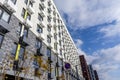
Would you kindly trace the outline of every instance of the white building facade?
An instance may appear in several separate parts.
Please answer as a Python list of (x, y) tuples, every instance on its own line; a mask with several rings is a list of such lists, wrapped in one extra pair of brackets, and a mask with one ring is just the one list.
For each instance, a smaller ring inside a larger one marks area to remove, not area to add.
[[(15, 80), (19, 80), (17, 79), (19, 78), (14, 76), (19, 76), (20, 80), (51, 80), (49, 79), (56, 80), (73, 80), (70, 76), (69, 74), (65, 74), (71, 72), (71, 74), (74, 73), (74, 75), (82, 79), (82, 76), (80, 64), (78, 53), (78, 51), (61, 17), (55, 5), (53, 0), (0, 0), (0, 50), (1, 58), (0, 56), (1, 64), (1, 78), (6, 78), (6, 79), (4, 80), (10, 80), (5, 77), (7, 76), (9, 79), (9, 77), (13, 78), (13, 76)], [(64, 66), (66, 62), (70, 64), (71, 66), (71, 70), (67, 71), (64, 67)], [(17, 60), (17, 68), (16, 65), (15, 60), (16, 62)], [(65, 77), (68, 75), (70, 77)], [(77, 64), (77, 68), (76, 70), (76, 66)]]

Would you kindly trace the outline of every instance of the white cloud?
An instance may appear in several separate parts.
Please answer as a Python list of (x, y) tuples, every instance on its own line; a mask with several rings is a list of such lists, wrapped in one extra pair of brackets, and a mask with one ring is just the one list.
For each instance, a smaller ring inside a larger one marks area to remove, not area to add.
[(90, 1), (86, 0), (55, 0), (56, 3), (60, 11), (64, 12), (65, 13), (69, 16), (69, 19), (68, 20), (71, 25), (76, 26), (76, 28), (74, 27), (72, 27), (73, 29), (79, 28), (81, 29), (86, 28), (97, 25), (102, 24), (106, 22), (110, 22), (114, 20), (115, 20), (119, 21), (120, 19), (120, 8), (119, 10), (120, 4), (119, 6), (120, 0), (111, 0), (113, 1), (107, 0), (88, 0)]
[[(120, 34), (120, 0), (86, 0), (55, 0), (55, 1), (57, 5), (63, 16), (63, 13), (65, 13), (69, 16), (68, 18), (68, 22), (71, 26), (71, 28), (75, 30), (78, 29), (85, 29), (89, 27), (106, 23), (110, 23), (114, 20), (116, 20), (116, 24), (101, 28), (100, 31), (100, 32), (105, 34), (104, 37), (108, 37), (119, 36)], [(120, 44), (115, 46), (111, 48), (99, 50), (95, 52), (91, 55), (86, 55), (86, 53), (82, 50), (80, 48), (83, 43), (82, 41), (78, 39), (76, 43), (77, 43), (76, 46), (77, 46), (80, 53), (81, 54), (85, 55), (86, 58), (88, 62), (93, 64), (96, 69), (98, 70), (100, 78), (100, 80), (120, 80), (120, 76), (115, 76), (119, 74), (120, 74)], [(115, 75), (112, 74), (114, 73)]]
[(80, 48), (82, 46), (83, 42), (83, 41), (79, 39), (75, 39), (75, 43), (78, 48)]
[(100, 80), (120, 80), (120, 78), (118, 75), (117, 78), (114, 74), (113, 76), (113, 73), (117, 75), (118, 74), (120, 74), (120, 69), (119, 71), (120, 67), (120, 44), (118, 45), (117, 45), (111, 48), (105, 49), (100, 50), (96, 52), (92, 55), (88, 55), (87, 57), (87, 61), (92, 64), (93, 64), (94, 68), (97, 69), (98, 73), (99, 71)]
[(115, 36), (119, 37), (120, 35), (120, 23), (116, 25), (113, 25), (106, 27), (100, 29), (100, 32), (105, 34), (104, 37), (111, 37)]

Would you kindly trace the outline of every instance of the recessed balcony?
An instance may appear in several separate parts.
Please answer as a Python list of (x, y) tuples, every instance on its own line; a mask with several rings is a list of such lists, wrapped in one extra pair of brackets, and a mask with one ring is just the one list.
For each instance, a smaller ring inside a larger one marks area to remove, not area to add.
[(38, 33), (38, 37), (40, 40), (44, 40), (44, 34), (40, 33), (39, 35)]
[(45, 17), (45, 13), (42, 11), (41, 10), (40, 15), (43, 17)]
[(2, 0), (1, 2), (0, 0), (0, 4), (6, 7), (9, 11), (14, 12), (18, 11), (17, 10), (17, 7), (14, 3), (13, 1), (9, 0)]
[(28, 6), (27, 9), (30, 14), (31, 14), (35, 13), (34, 9), (32, 8), (34, 7)]
[(23, 24), (28, 28), (31, 28), (33, 25), (31, 21), (27, 19), (28, 20), (24, 20)]
[(42, 28), (46, 27), (45, 26), (44, 22), (39, 22), (39, 24), (38, 25)]

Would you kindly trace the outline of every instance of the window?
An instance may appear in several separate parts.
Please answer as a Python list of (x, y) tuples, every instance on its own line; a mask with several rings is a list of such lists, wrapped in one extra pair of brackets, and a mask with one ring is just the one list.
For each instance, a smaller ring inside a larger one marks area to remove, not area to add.
[(29, 0), (24, 0), (24, 1), (27, 6), (28, 1)]
[(33, 63), (35, 68), (39, 68), (39, 65), (36, 59), (34, 59)]
[(26, 49), (22, 46), (21, 46), (19, 54), (19, 58), (22, 59), (23, 59), (25, 50)]
[(48, 35), (47, 37), (47, 42), (50, 43), (51, 43), (51, 39)]
[(44, 7), (42, 6), (45, 4), (39, 4), (39, 9), (44, 11)]
[(49, 15), (47, 18), (48, 22), (51, 22), (51, 17)]
[(51, 8), (48, 8), (48, 13), (51, 13)]
[(31, 0), (29, 3), (29, 6), (33, 7), (33, 2)]
[(48, 1), (48, 6), (51, 6), (51, 1)]
[(61, 33), (59, 31), (59, 37), (61, 37)]
[(60, 48), (60, 54), (62, 57), (62, 50)]
[(54, 30), (57, 31), (56, 25), (55, 27), (54, 25)]
[(39, 21), (43, 21), (43, 18), (39, 13), (38, 16)]
[(61, 47), (61, 40), (59, 40), (59, 44)]
[(51, 55), (51, 49), (47, 48), (47, 56), (50, 57)]
[(37, 27), (37, 31), (38, 33), (42, 33), (43, 31), (43, 30), (38, 24)]
[(49, 26), (47, 26), (47, 29), (50, 33), (51, 31), (51, 27)]
[(15, 4), (16, 4), (16, 0), (10, 0)]
[(2, 11), (0, 7), (0, 17), (2, 15)]
[[(19, 54), (19, 58), (22, 59), (23, 59), (25, 50), (25, 47), (21, 46)], [(17, 47), (17, 44), (15, 44), (14, 43), (13, 48), (11, 52), (12, 55), (15, 56)]]
[(57, 50), (57, 43), (54, 43), (54, 49)]
[(26, 28), (24, 28), (24, 34), (23, 34), (26, 39), (28, 36), (28, 29)]
[(28, 12), (27, 19), (30, 20), (31, 20), (31, 16)]
[(54, 33), (54, 39), (57, 40), (57, 35), (58, 34)]
[(4, 37), (4, 35), (0, 33), (0, 49), (2, 44)]
[(25, 13), (25, 9), (23, 7), (21, 15), (24, 19)]
[(58, 26), (59, 31), (60, 30), (60, 26)]
[(39, 49), (42, 47), (42, 41), (41, 41), (37, 39), (36, 40), (36, 48)]
[(0, 8), (0, 18), (5, 21), (8, 22), (9, 22), (10, 18), (10, 14), (9, 13), (5, 11)]

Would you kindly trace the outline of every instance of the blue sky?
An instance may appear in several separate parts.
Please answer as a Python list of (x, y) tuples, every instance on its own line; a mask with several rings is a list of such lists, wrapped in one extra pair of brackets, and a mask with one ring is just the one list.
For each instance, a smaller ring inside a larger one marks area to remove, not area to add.
[(55, 0), (55, 4), (56, 4), (59, 11), (64, 20), (65, 24), (66, 24), (69, 31), (79, 51), (79, 54), (83, 54), (85, 55), (88, 62), (89, 63), (94, 65), (92, 66), (96, 69), (97, 69), (100, 79), (101, 80), (120, 80), (120, 39), (120, 7), (119, 2), (120, 4), (120, 0), (111, 0), (113, 1), (107, 0)]

